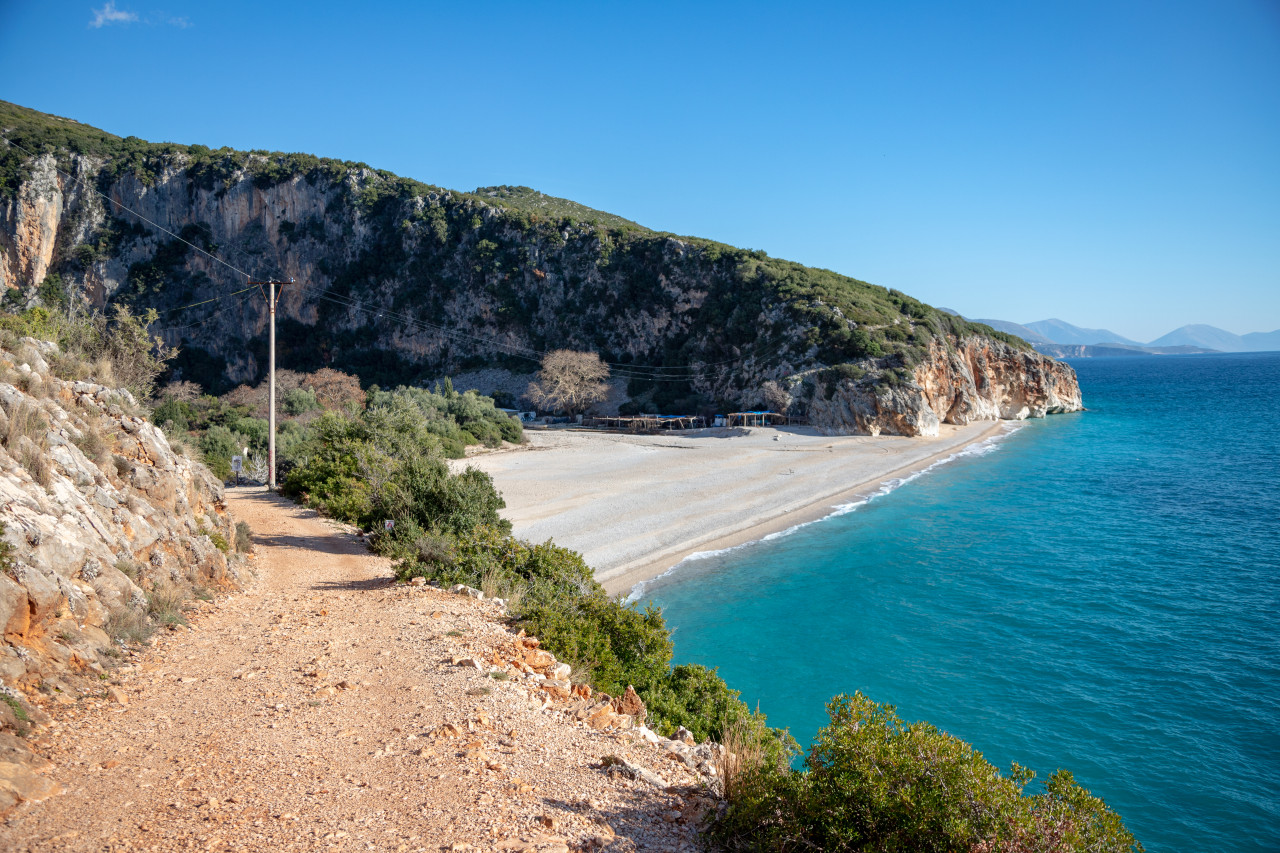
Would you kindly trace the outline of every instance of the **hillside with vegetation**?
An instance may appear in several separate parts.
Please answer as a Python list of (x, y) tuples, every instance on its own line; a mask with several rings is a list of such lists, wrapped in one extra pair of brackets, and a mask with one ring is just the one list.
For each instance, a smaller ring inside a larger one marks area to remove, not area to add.
[[(143, 142), (9, 104), (0, 104), (0, 132), (10, 144), (0, 151), (0, 270), (9, 307), (119, 304), (157, 311), (165, 342), (178, 347), (177, 374), (216, 395), (261, 378), (265, 364), (265, 305), (255, 291), (245, 291), (247, 276), (297, 279), (281, 296), (278, 358), (281, 366), (305, 373), (328, 367), (359, 376), (364, 385), (396, 386), (485, 366), (528, 373), (547, 351), (563, 348), (597, 352), (628, 385), (630, 410), (708, 413), (764, 404), (761, 390), (769, 381), (784, 387), (792, 413), (804, 415), (814, 400), (870, 412), (875, 396), (917, 381), (917, 371), (974, 341), (991, 342), (1015, 371), (1048, 366), (1023, 341), (926, 305), (908, 295), (841, 275), (708, 240), (665, 233), (523, 187), (490, 187), (462, 194), (355, 163), (300, 154)], [(895, 432), (901, 425), (886, 420), (853, 427)], [(138, 218), (171, 225), (166, 234)], [(1051, 399), (1038, 409), (1061, 408)]]

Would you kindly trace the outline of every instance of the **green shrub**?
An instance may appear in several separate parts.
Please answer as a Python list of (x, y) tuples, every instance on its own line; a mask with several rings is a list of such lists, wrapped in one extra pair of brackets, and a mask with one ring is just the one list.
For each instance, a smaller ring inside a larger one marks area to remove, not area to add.
[(31, 718), (19, 700), (13, 697), (7, 696), (0, 696), (0, 700), (3, 700), (10, 708), (16, 720), (20, 722), (30, 722)]
[(299, 416), (321, 408), (314, 389), (298, 387), (287, 391), (282, 397), (282, 409), (285, 414), (292, 416)]
[(208, 537), (217, 549), (223, 553), (228, 553), (230, 547), (226, 537), (220, 531), (205, 531), (201, 530), (202, 534)]
[(216, 476), (224, 480), (231, 476), (230, 457), (240, 454), (249, 441), (244, 435), (234, 432), (226, 427), (220, 425), (209, 428), (197, 441), (205, 463)]
[(384, 520), (411, 521), (425, 529), (462, 532), (484, 525), (507, 530), (510, 525), (496, 514), (505, 505), (488, 475), (471, 468), (456, 475), (449, 471), (426, 413), (409, 402), (393, 397), (357, 416), (329, 411), (315, 425), (316, 435), (305, 462), (289, 472), (283, 484), (284, 494), (299, 498), (332, 516), (369, 528), (379, 528)]
[(1015, 764), (1007, 778), (968, 744), (925, 723), (905, 724), (890, 707), (857, 695), (835, 697), (829, 704), (830, 723), (819, 732), (800, 772), (766, 763), (747, 770), (737, 784), (727, 810), (714, 824), (708, 837), (723, 848), (739, 850), (913, 851), (936, 853), (956, 851), (1095, 851), (1099, 853), (1130, 853), (1143, 849), (1123, 827), (1118, 817), (1061, 772), (1049, 778), (1042, 793), (1029, 796), (1022, 791), (1035, 775)]
[(6, 526), (4, 521), (0, 520), (0, 573), (13, 576), (15, 569), (15, 565), (13, 559), (13, 547), (4, 536), (6, 532)]
[(680, 724), (690, 730), (698, 741), (710, 738), (721, 743), (726, 728), (736, 722), (750, 718), (750, 712), (739, 698), (739, 691), (731, 690), (715, 670), (694, 664), (685, 664), (674, 667), (661, 678), (649, 683), (645, 699), (648, 708), (650, 724), (657, 732), (670, 736)]
[(519, 616), (519, 624), (535, 635), (560, 658), (586, 672), (592, 685), (597, 689), (613, 695), (620, 695), (630, 683), (639, 689), (661, 682), (671, 661), (672, 649), (670, 635), (658, 609), (651, 605), (641, 612), (599, 592), (587, 595), (538, 599), (525, 603)]
[(187, 431), (190, 427), (193, 413), (191, 404), (186, 402), (170, 398), (163, 401), (152, 410), (152, 421), (160, 426), (170, 425), (169, 428), (176, 431)]

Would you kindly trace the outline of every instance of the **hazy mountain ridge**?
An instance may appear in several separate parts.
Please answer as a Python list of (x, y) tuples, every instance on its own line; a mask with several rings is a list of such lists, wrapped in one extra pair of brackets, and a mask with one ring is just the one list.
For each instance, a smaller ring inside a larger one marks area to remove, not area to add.
[(1181, 327), (1151, 342), (1150, 346), (1176, 346), (1185, 345), (1203, 347), (1225, 352), (1280, 351), (1280, 330), (1268, 332), (1256, 332), (1239, 335), (1214, 327), (1202, 324), (1194, 324)]
[[(1053, 319), (1024, 324), (992, 319), (979, 319), (974, 321), (1022, 338), (1035, 346), (1037, 350), (1056, 357), (1079, 357), (1092, 349), (1105, 348), (1108, 354), (1120, 354), (1127, 352), (1138, 354), (1162, 354), (1204, 352), (1247, 352), (1280, 351), (1280, 330), (1239, 335), (1209, 325), (1197, 324), (1184, 326), (1145, 344), (1133, 341), (1108, 330), (1082, 328), (1058, 319)], [(1075, 356), (1065, 356), (1066, 348), (1074, 348)]]

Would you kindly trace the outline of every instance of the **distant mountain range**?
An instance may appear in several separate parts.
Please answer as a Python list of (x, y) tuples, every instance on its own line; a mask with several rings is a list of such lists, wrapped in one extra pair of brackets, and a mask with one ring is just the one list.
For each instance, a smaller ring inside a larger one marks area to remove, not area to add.
[(1031, 343), (1039, 352), (1056, 357), (1076, 357), (1097, 355), (1280, 351), (1280, 330), (1239, 335), (1212, 326), (1197, 324), (1184, 326), (1148, 343), (1137, 342), (1106, 329), (1082, 328), (1058, 319), (1052, 319), (1023, 324), (993, 319), (974, 319), (997, 330), (1016, 335)]

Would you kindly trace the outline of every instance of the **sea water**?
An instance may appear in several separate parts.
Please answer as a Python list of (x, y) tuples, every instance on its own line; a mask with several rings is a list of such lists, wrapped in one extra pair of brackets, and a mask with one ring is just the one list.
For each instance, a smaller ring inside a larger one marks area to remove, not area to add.
[(834, 694), (857, 691), (966, 740), (1002, 769), (1014, 761), (1046, 774), (1063, 767), (1116, 810), (1151, 853), (1280, 851), (1280, 353), (1074, 360), (1088, 411), (1024, 423), (907, 483), (887, 483), (873, 499), (786, 535), (683, 563), (642, 593), (662, 606), (674, 634), (677, 661), (715, 666), (741, 697), (806, 744), (826, 720), (824, 704)]

